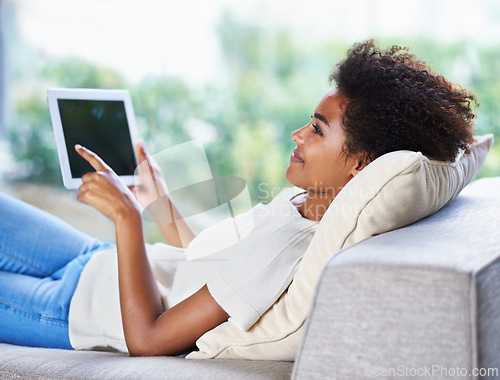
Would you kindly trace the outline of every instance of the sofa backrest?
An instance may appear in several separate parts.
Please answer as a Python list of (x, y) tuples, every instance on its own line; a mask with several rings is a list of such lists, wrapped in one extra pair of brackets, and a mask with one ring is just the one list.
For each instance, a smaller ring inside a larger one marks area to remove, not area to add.
[(293, 379), (368, 378), (381, 375), (409, 377), (413, 374), (432, 372), (433, 377), (451, 375), (458, 370), (471, 372), (475, 369), (496, 369), (496, 373), (490, 371), (490, 378), (499, 377), (500, 357), (500, 177), (479, 180), (466, 187), (459, 197), (436, 214), (410, 226), (371, 238), (347, 249), (332, 257), (323, 271), (314, 299), (294, 368)]

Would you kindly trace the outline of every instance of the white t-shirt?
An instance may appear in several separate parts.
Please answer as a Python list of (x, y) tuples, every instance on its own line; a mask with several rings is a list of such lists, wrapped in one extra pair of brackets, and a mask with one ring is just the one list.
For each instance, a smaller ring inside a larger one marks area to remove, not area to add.
[[(201, 232), (185, 250), (160, 243), (147, 246), (148, 257), (162, 297), (163, 307), (167, 309), (187, 298), (206, 284), (211, 294), (217, 302), (230, 316), (229, 321), (244, 330), (249, 329), (279, 297), (288, 286), (318, 226), (318, 222), (311, 221), (302, 217), (290, 200), (298, 191), (292, 188), (283, 190), (267, 205), (259, 205), (236, 217), (236, 222), (243, 238), (233, 244), (227, 244), (224, 239), (228, 235), (228, 228), (234, 228), (235, 221), (230, 219), (219, 223)], [(74, 349), (111, 349), (127, 352), (124, 336), (119, 302), (117, 258), (116, 248), (96, 252), (83, 271), (71, 302), (69, 316), (69, 329), (70, 341)], [(214, 253), (208, 256), (199, 255), (208, 248)], [(187, 262), (186, 257), (202, 257)]]

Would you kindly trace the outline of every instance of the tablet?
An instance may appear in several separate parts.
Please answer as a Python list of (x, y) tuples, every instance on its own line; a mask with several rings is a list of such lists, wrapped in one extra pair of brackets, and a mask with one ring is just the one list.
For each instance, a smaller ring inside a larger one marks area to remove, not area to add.
[(138, 161), (135, 146), (137, 139), (137, 133), (134, 113), (129, 92), (125, 90), (67, 89), (60, 88), (48, 89), (47, 95), (64, 185), (68, 189), (76, 189), (82, 184), (81, 177), (86, 173), (95, 171), (91, 165), (76, 152), (74, 148), (75, 144), (79, 144), (91, 150), (101, 157), (121, 178), (128, 187), (134, 185), (134, 172), (138, 165)]

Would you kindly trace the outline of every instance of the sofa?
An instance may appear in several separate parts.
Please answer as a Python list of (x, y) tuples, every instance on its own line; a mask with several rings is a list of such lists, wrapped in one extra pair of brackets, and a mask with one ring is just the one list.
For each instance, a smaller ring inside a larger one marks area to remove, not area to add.
[(466, 187), (457, 197), (438, 212), (411, 225), (371, 237), (340, 251), (329, 259), (316, 286), (312, 304), (294, 362), (288, 361), (233, 360), (225, 359), (186, 359), (182, 357), (157, 357), (131, 358), (124, 354), (108, 352), (72, 351), (21, 347), (0, 343), (0, 379), (300, 379), (358, 379), (380, 377), (419, 378), (457, 378), (466, 374), (475, 379), (500, 379), (500, 177), (477, 180)]

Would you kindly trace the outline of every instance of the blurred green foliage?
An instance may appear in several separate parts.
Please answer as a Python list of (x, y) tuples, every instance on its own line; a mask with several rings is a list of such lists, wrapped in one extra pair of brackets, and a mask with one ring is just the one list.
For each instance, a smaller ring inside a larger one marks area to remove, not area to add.
[[(78, 59), (66, 59), (42, 64), (33, 68), (36, 81), (19, 78), (15, 95), (16, 114), (8, 135), (18, 167), (14, 178), (62, 186), (59, 166), (45, 94), (48, 87), (128, 88), (132, 96), (140, 135), (145, 139), (148, 149), (152, 153), (197, 137), (203, 137), (213, 175), (236, 175), (247, 179), (253, 202), (269, 200), (274, 190), (287, 185), (284, 175), (293, 145), (289, 133), (308, 122), (316, 104), (329, 87), (328, 78), (332, 65), (343, 57), (350, 44), (344, 41), (302, 41), (288, 30), (281, 28), (270, 30), (254, 25), (242, 25), (226, 13), (222, 18), (217, 31), (226, 67), (227, 79), (224, 83), (213, 83), (195, 86), (175, 77), (149, 77), (137, 83), (130, 83), (115, 70), (93, 65)], [(413, 52), (437, 71), (476, 93), (480, 104), (477, 133), (493, 133), (500, 137), (500, 83), (497, 76), (500, 71), (500, 51), (486, 46), (476, 46), (469, 42), (445, 44), (424, 40), (409, 41), (396, 39), (380, 41), (384, 45), (400, 44), (411, 46)], [(500, 149), (497, 143), (480, 175), (500, 175)]]

